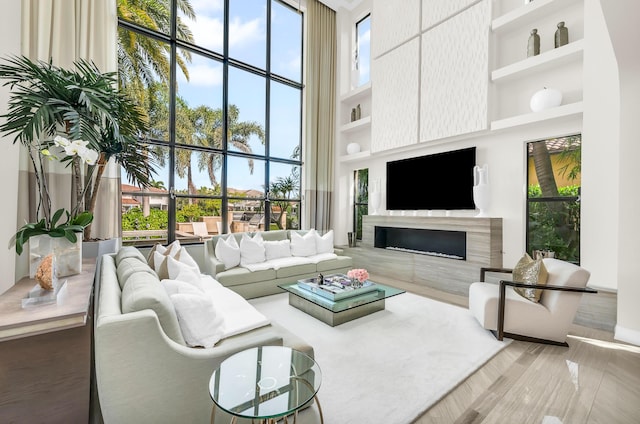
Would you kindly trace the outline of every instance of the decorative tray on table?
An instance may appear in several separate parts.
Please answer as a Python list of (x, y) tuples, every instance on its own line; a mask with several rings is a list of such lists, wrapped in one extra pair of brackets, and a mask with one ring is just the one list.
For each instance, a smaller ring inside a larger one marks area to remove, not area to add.
[(378, 290), (376, 284), (370, 281), (363, 282), (361, 286), (357, 287), (352, 286), (351, 280), (345, 274), (332, 274), (323, 277), (324, 284), (319, 284), (319, 278), (310, 278), (297, 281), (298, 287), (307, 290), (332, 301), (337, 301), (343, 299)]

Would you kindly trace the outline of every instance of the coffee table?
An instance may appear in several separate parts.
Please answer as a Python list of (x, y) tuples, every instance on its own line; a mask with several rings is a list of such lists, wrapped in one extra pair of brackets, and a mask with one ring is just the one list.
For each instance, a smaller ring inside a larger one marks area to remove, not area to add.
[(212, 374), (209, 385), (210, 396), (214, 402), (211, 415), (211, 423), (214, 423), (216, 406), (232, 415), (231, 423), (235, 423), (238, 417), (251, 419), (270, 424), (276, 423), (278, 419), (294, 414), (294, 423), (297, 418), (297, 412), (314, 400), (318, 408), (322, 424), (323, 422), (322, 410), (317, 395), (321, 382), (321, 371), (314, 359), (303, 353), (287, 347), (279, 346), (263, 346), (245, 350), (235, 354), (224, 360)]
[(374, 291), (336, 301), (332, 301), (316, 294), (310, 291), (299, 287), (297, 283), (278, 286), (289, 293), (289, 304), (323, 322), (333, 327), (344, 323), (385, 309), (385, 299), (394, 296), (404, 293), (406, 291), (381, 284), (375, 283), (378, 288)]

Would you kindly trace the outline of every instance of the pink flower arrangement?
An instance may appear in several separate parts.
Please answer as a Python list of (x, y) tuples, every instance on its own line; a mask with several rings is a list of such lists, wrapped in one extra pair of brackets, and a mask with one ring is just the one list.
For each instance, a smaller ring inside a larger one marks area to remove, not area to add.
[(366, 269), (352, 269), (347, 272), (347, 276), (351, 279), (356, 279), (360, 282), (362, 283), (366, 281), (369, 277), (369, 275)]

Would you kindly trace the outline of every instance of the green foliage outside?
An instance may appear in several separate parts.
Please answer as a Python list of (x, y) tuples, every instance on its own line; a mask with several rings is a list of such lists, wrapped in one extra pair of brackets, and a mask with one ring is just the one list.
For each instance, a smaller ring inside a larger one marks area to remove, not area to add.
[(368, 168), (355, 171), (355, 199), (356, 199), (354, 207), (354, 228), (357, 240), (362, 240), (362, 230), (363, 216), (368, 214)]
[(168, 229), (168, 216), (167, 211), (156, 209), (151, 209), (149, 216), (145, 217), (141, 209), (136, 207), (131, 209), (122, 215), (122, 227), (123, 231), (146, 230), (153, 230)]
[[(556, 258), (572, 262), (579, 262), (580, 246), (580, 203), (574, 200), (579, 194), (580, 185), (573, 185), (558, 188), (559, 195), (567, 198), (567, 202), (529, 202), (528, 252), (532, 255), (534, 250), (550, 250), (555, 252)], [(541, 190), (539, 185), (533, 185), (528, 188), (528, 199), (541, 198)]]

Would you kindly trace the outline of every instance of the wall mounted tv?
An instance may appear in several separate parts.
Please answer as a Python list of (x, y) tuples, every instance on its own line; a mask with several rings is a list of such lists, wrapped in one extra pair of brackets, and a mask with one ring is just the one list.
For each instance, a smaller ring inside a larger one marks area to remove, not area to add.
[(387, 210), (448, 210), (475, 209), (473, 198), (473, 188), (474, 180), (473, 169), (476, 163), (476, 147), (464, 149), (395, 161), (387, 162), (387, 173), (386, 202)]

